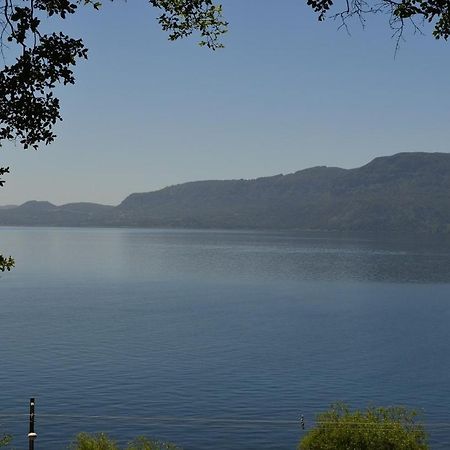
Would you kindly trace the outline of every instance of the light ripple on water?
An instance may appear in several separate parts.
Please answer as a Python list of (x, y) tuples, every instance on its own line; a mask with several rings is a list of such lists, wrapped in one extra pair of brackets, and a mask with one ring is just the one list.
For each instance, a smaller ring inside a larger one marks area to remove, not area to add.
[[(188, 449), (283, 449), (294, 448), (302, 432), (296, 425), (257, 423), (249, 424), (131, 420), (124, 417), (224, 418), (296, 420), (302, 412), (310, 426), (315, 414), (339, 399), (358, 407), (374, 404), (405, 404), (421, 410), (427, 423), (450, 423), (449, 342), (449, 316), (450, 251), (442, 243), (406, 240), (346, 239), (279, 233), (172, 232), (132, 230), (3, 229), (1, 246), (16, 256), (18, 268), (0, 280), (0, 359), (3, 363), (0, 375), (0, 412), (26, 414), (28, 397), (37, 396), (39, 445), (49, 450), (62, 449), (77, 431), (105, 431), (125, 441), (141, 433), (178, 442)], [(1, 425), (15, 434), (18, 448), (25, 442), (27, 424), (26, 419), (0, 418)], [(450, 427), (430, 426), (433, 448), (444, 449), (450, 445)], [(74, 419), (47, 416), (43, 414), (86, 416)], [(88, 418), (92, 416), (117, 416), (113, 419)]]

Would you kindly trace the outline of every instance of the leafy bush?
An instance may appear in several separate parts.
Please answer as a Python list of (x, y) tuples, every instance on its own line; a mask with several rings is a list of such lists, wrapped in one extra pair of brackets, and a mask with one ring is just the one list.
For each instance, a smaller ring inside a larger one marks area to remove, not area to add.
[(0, 435), (0, 447), (2, 447), (8, 445), (11, 441), (11, 436), (9, 435), (3, 434), (5, 435)]
[(144, 437), (138, 437), (128, 445), (127, 450), (180, 450), (178, 447), (171, 443), (159, 442), (160, 441), (149, 440)]
[(92, 435), (85, 433), (78, 434), (74, 443), (71, 447), (72, 450), (119, 450), (119, 448), (114, 440), (113, 440), (103, 433)]
[[(71, 445), (71, 450), (120, 450), (120, 448), (116, 442), (107, 435), (102, 433), (93, 435), (85, 433), (81, 433), (77, 435), (75, 442)], [(142, 436), (133, 440), (126, 448), (126, 450), (182, 450), (173, 444), (151, 440)]]
[(426, 439), (426, 434), (422, 426), (414, 422), (417, 415), (415, 411), (410, 411), (402, 407), (376, 408), (369, 408), (364, 411), (350, 411), (345, 404), (335, 404), (327, 411), (317, 416), (317, 426), (307, 433), (298, 446), (299, 450), (425, 450), (429, 448)]

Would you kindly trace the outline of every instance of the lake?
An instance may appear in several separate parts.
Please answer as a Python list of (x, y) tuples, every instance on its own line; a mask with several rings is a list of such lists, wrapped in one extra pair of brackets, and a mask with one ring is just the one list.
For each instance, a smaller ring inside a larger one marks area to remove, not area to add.
[(0, 430), (12, 432), (17, 449), (27, 446), (29, 397), (36, 396), (36, 450), (64, 450), (78, 431), (107, 432), (123, 443), (138, 435), (154, 436), (193, 450), (294, 449), (303, 433), (297, 419), (303, 413), (307, 429), (313, 425), (315, 415), (337, 400), (357, 408), (372, 405), (404, 405), (417, 409), (428, 428), (433, 449), (448, 449), (450, 444), (450, 245), (445, 239), (413, 236), (349, 236), (320, 233), (198, 231), (126, 229), (0, 228), (0, 251), (14, 256), (18, 267), (0, 277)]

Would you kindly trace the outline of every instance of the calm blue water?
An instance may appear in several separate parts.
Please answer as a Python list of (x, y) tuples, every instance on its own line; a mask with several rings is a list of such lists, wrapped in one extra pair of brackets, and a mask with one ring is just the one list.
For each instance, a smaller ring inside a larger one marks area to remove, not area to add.
[[(124, 442), (140, 434), (171, 440), (187, 449), (294, 449), (303, 432), (293, 422), (303, 413), (308, 429), (317, 414), (333, 401), (342, 400), (355, 407), (402, 404), (419, 409), (428, 424), (434, 449), (450, 448), (450, 243), (422, 238), (342, 237), (320, 234), (92, 229), (1, 228), (0, 250), (16, 257), (17, 269), (0, 277), (0, 428), (14, 434), (16, 448), (26, 447), (28, 397), (37, 398), (36, 449), (62, 450), (78, 431), (105, 431)], [(147, 418), (165, 416), (168, 420), (151, 420)], [(265, 419), (284, 423), (257, 423)]]

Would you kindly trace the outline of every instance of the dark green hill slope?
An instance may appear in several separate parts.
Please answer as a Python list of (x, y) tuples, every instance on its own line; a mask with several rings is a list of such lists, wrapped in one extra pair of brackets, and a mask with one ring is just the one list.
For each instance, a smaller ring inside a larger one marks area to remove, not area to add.
[(111, 213), (116, 209), (112, 206), (99, 205), (92, 203), (75, 203), (58, 206), (52, 204), (48, 202), (30, 201), (16, 207), (10, 207), (6, 209), (0, 209), (0, 225), (39, 226), (98, 226), (102, 225), (107, 226), (111, 220)]
[(165, 227), (311, 229), (319, 230), (450, 232), (450, 154), (438, 153), (402, 153), (393, 156), (377, 158), (363, 167), (349, 170), (331, 167), (316, 167), (289, 174), (250, 180), (204, 181), (186, 183), (169, 187), (153, 192), (131, 194), (117, 208), (91, 204), (71, 204), (58, 207), (44, 202), (28, 203), (16, 208), (0, 209), (0, 225), (57, 225)]

